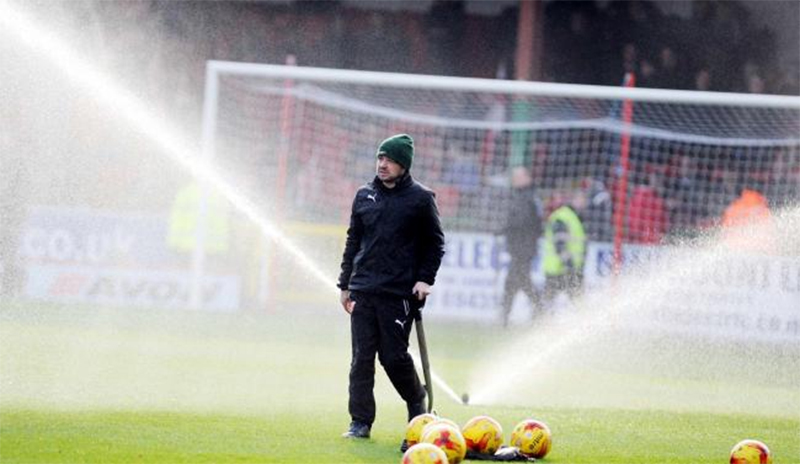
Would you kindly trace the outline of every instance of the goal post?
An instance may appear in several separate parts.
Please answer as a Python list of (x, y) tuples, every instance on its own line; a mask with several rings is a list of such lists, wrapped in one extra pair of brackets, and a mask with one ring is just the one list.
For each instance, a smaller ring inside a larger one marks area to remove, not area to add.
[[(657, 244), (713, 226), (740, 189), (748, 185), (761, 191), (776, 209), (800, 200), (800, 97), (597, 86), (401, 74), (216, 61), (208, 61), (203, 128), (203, 153), (267, 214), (292, 224), (346, 225), (354, 190), (374, 175), (374, 151), (379, 141), (394, 133), (407, 132), (415, 139), (417, 153), (411, 173), (435, 191), (443, 223), (449, 233), (493, 235), (500, 232), (510, 212), (511, 170), (520, 166), (529, 170), (548, 211), (578, 195), (589, 204), (582, 215), (591, 242), (609, 244), (618, 236), (622, 245)], [(628, 136), (627, 185), (620, 186), (620, 146), (622, 135)], [(617, 224), (613, 219), (613, 193), (621, 188), (627, 209)], [(337, 255), (320, 264), (334, 277), (338, 273)], [(633, 119), (626, 123), (623, 108), (626, 100), (633, 106)], [(493, 268), (503, 261), (496, 250), (489, 259)], [(296, 278), (296, 274), (279, 272), (276, 278)], [(476, 259), (475, 250), (463, 252)], [(279, 283), (269, 288), (290, 288)]]

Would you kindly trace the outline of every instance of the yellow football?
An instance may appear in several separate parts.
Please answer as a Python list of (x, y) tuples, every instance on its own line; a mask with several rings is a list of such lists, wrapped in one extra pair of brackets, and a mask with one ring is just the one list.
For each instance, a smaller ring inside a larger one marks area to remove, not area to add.
[(419, 443), (422, 433), (424, 427), (439, 418), (433, 414), (426, 413), (414, 417), (408, 424), (406, 428), (406, 440), (409, 447)]
[(510, 445), (519, 448), (521, 453), (526, 456), (538, 459), (543, 458), (550, 450), (552, 443), (552, 436), (550, 430), (546, 424), (540, 421), (532, 419), (526, 419), (516, 425), (511, 435)]
[(502, 428), (498, 422), (489, 416), (482, 415), (471, 418), (461, 429), (468, 449), (477, 453), (486, 454), (494, 454), (503, 443)]
[(453, 421), (445, 418), (437, 417), (436, 419), (424, 425), (421, 432), (420, 436), (425, 435), (426, 429), (430, 427), (441, 423), (445, 423), (451, 426), (460, 431), (460, 427)]
[(401, 464), (448, 464), (447, 454), (437, 446), (429, 443), (419, 443), (410, 447), (404, 454), (402, 458)]
[(745, 439), (736, 444), (731, 451), (730, 460), (730, 464), (772, 464), (772, 457), (769, 448), (761, 441), (750, 439)]
[(430, 424), (426, 427), (421, 439), (421, 443), (429, 443), (437, 446), (445, 453), (449, 464), (458, 464), (466, 457), (466, 443), (459, 429), (447, 423), (441, 423)]

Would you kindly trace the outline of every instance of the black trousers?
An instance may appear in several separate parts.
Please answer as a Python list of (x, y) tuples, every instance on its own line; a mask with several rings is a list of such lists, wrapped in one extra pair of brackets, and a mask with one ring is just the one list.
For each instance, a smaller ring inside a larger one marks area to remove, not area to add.
[(410, 334), (413, 322), (413, 302), (396, 296), (351, 292), (351, 299), (356, 302), (351, 317), (352, 358), (349, 379), (349, 412), (353, 420), (372, 425), (376, 414), (374, 393), (375, 367), (375, 358), (376, 354), (395, 389), (407, 404), (422, 401), (426, 394), (417, 374), (412, 358), (408, 352)]
[(502, 302), (503, 318), (504, 325), (506, 326), (514, 298), (520, 290), (526, 295), (533, 306), (535, 312), (540, 310), (542, 306), (541, 297), (538, 290), (534, 287), (530, 276), (531, 266), (535, 255), (531, 256), (512, 256), (507, 275), (504, 284), (503, 298)]
[(574, 300), (582, 294), (583, 286), (583, 272), (577, 271), (568, 271), (567, 273), (556, 276), (545, 276), (545, 287), (543, 301), (545, 307), (549, 308), (552, 304), (555, 298), (559, 293), (564, 292), (568, 295), (571, 300)]

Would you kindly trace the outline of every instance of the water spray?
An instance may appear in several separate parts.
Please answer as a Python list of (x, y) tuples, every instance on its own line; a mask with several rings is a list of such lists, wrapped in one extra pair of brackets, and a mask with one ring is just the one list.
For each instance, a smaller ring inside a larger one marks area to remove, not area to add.
[(132, 127), (155, 142), (169, 158), (200, 182), (205, 183), (224, 197), (258, 227), (264, 236), (272, 240), (292, 255), (301, 266), (334, 294), (339, 292), (329, 275), (324, 274), (310, 258), (272, 222), (260, 214), (256, 206), (216, 173), (207, 161), (196, 156), (197, 150), (187, 141), (176, 135), (180, 133), (167, 121), (155, 115), (144, 102), (69, 47), (48, 28), (41, 27), (32, 19), (6, 1), (0, 1), (0, 25), (18, 40), (45, 57), (70, 79), (72, 83), (81, 88), (100, 105), (124, 120)]
[[(305, 270), (334, 295), (339, 292), (332, 278), (324, 273), (312, 259), (308, 256), (271, 221), (262, 215), (256, 205), (217, 173), (207, 159), (196, 156), (198, 150), (186, 140), (177, 135), (181, 133), (166, 120), (157, 116), (147, 105), (132, 92), (114, 81), (111, 77), (71, 48), (49, 28), (37, 24), (35, 20), (6, 0), (0, 0), (0, 31), (5, 31), (18, 41), (44, 57), (53, 64), (75, 85), (80, 88), (98, 104), (120, 118), (157, 144), (170, 159), (200, 182), (205, 183), (225, 198), (259, 228), (263, 236), (270, 239), (283, 249), (291, 254), (301, 266)], [(430, 374), (434, 383), (457, 403), (462, 403), (462, 399), (441, 377), (431, 370)]]
[[(674, 372), (657, 366), (661, 364), (676, 370), (679, 381), (670, 384), (659, 380), (654, 394), (640, 401), (646, 407), (673, 407), (712, 410), (722, 404), (730, 411), (760, 401), (759, 406), (775, 414), (783, 414), (783, 403), (796, 402), (795, 390), (782, 396), (780, 388), (788, 392), (797, 385), (797, 376), (785, 381), (789, 387), (774, 388), (775, 397), (751, 398), (748, 391), (759, 392), (760, 385), (745, 386), (728, 382), (726, 364), (732, 360), (725, 357), (710, 370), (701, 363), (715, 360), (715, 353), (706, 349), (740, 341), (766, 350), (781, 349), (781, 344), (797, 344), (796, 331), (730, 330), (730, 326), (692, 327), (688, 323), (718, 321), (723, 316), (743, 327), (757, 328), (760, 320), (774, 314), (775, 320), (788, 320), (793, 317), (796, 284), (785, 288), (789, 269), (798, 269), (792, 257), (800, 247), (797, 236), (800, 219), (800, 208), (796, 207), (775, 213), (775, 227), (767, 229), (755, 225), (741, 230), (751, 244), (768, 244), (773, 247), (772, 265), (759, 256), (726, 243), (722, 231), (712, 231), (695, 241), (664, 249), (663, 254), (627, 269), (618, 288), (626, 288), (624, 296), (612, 287), (600, 288), (586, 294), (574, 310), (541, 317), (513, 343), (490, 355), (492, 359), (514, 359), (494, 366), (491, 378), (476, 372), (471, 384), (470, 396), (464, 395), (463, 402), (476, 404), (512, 404), (517, 392), (544, 404), (590, 405), (594, 407), (617, 407), (617, 401), (631, 408), (630, 398), (616, 393), (627, 389), (638, 393), (650, 387), (653, 378), (668, 378)], [(625, 369), (605, 369), (603, 364), (630, 364), (637, 373), (645, 363), (635, 361), (634, 356), (653, 356), (646, 350), (660, 348), (653, 352), (662, 355), (661, 345), (673, 342), (679, 345), (671, 348), (681, 355), (692, 354), (699, 364), (689, 366), (674, 362), (675, 356), (655, 358), (657, 371), (634, 377)], [(551, 382), (558, 377), (570, 381), (570, 375), (577, 379), (599, 378), (601, 385), (593, 385), (594, 391), (610, 388), (613, 395), (594, 398), (569, 385)], [(692, 402), (684, 392), (693, 388), (706, 388), (694, 376), (709, 380), (717, 397), (726, 399), (713, 406), (707, 401)], [(596, 352), (605, 347), (610, 351), (621, 350), (626, 357), (623, 362)], [(749, 312), (760, 312), (756, 305), (770, 307), (769, 311), (748, 319)], [(597, 372), (588, 372), (581, 364), (583, 355)], [(685, 318), (691, 310), (699, 319)], [(743, 288), (727, 289), (736, 284), (737, 279)], [(630, 383), (617, 388), (621, 378)], [(647, 343), (636, 345), (638, 335)], [(673, 304), (687, 310), (675, 312)], [(740, 298), (745, 291), (752, 300)], [(687, 340), (696, 340), (700, 343), (691, 346)]]

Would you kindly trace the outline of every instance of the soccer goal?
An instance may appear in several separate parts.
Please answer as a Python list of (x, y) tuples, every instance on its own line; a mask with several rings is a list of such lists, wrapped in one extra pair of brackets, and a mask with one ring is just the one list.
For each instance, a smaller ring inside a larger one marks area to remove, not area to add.
[[(272, 216), (305, 233), (311, 244), (315, 237), (334, 237), (344, 230), (355, 190), (374, 175), (374, 153), (378, 142), (389, 135), (406, 131), (415, 139), (416, 153), (411, 174), (434, 190), (445, 228), (459, 234), (495, 234), (501, 230), (508, 215), (526, 213), (509, 210), (513, 172), (524, 168), (530, 172), (547, 211), (580, 197), (585, 203), (583, 220), (590, 241), (616, 247), (615, 258), (620, 259), (619, 249), (630, 244), (655, 244), (692, 235), (718, 223), (725, 208), (746, 187), (760, 191), (775, 209), (800, 201), (800, 97), (607, 87), (400, 74), (212, 61), (208, 62), (204, 119), (204, 150), (224, 172), (236, 180), (239, 188)], [(470, 260), (477, 266), (496, 267), (499, 254), (467, 239), (445, 257), (449, 260)], [(328, 257), (334, 270), (341, 250)]]

